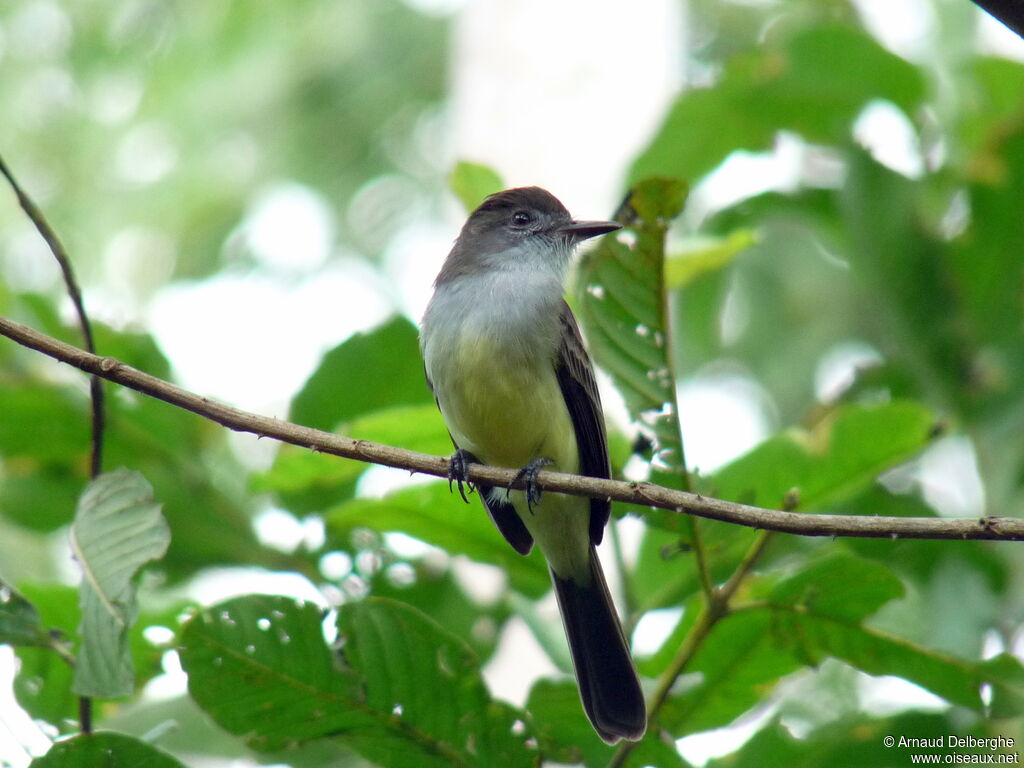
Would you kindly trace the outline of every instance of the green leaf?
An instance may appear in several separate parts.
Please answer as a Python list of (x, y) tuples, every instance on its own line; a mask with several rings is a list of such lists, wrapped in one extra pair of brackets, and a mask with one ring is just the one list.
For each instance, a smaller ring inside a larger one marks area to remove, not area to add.
[[(87, 473), (80, 460), (84, 454), (87, 438), (83, 437), (86, 441), (77, 446), (68, 446), (76, 455), (68, 460), (54, 463), (37, 463), (33, 461), (7, 461), (4, 466), (4, 476), (0, 481), (0, 514), (31, 530), (42, 531), (53, 530), (68, 523), (72, 517), (76, 499), (87, 478)], [(87, 422), (87, 417), (82, 414), (83, 424)]]
[[(636, 567), (631, 582), (638, 610), (643, 611), (676, 606), (701, 589), (692, 545), (684, 536), (657, 526), (648, 526), (644, 533)], [(748, 550), (757, 534), (752, 528), (707, 520), (700, 520), (700, 535), (711, 577), (713, 583), (722, 583), (727, 579)]]
[(186, 768), (183, 764), (169, 755), (134, 737), (110, 732), (97, 732), (90, 734), (82, 734), (54, 744), (45, 756), (35, 759), (28, 768)]
[(33, 386), (21, 388), (4, 388), (4, 418), (0, 420), (0, 453), (6, 462), (16, 458), (43, 463), (50, 463), (88, 454), (89, 430), (87, 404), (83, 398), (58, 387)]
[(328, 736), (337, 737), (369, 759), (383, 766), (448, 766), (530, 765), (531, 759), (521, 740), (511, 734), (515, 711), (491, 701), (479, 673), (479, 662), (467, 646), (415, 609), (393, 601), (374, 599), (341, 607), (337, 621), (343, 651), (333, 653), (324, 640), (321, 611), (314, 606), (279, 597), (250, 595), (230, 600), (200, 612), (183, 628), (181, 656), (192, 696), (224, 729), (244, 735), (249, 746), (265, 751)]
[(790, 609), (775, 609), (773, 627), (780, 641), (789, 645), (794, 656), (806, 664), (815, 664), (830, 656), (840, 659), (871, 675), (892, 675), (904, 678), (957, 705), (982, 713), (987, 709), (981, 695), (982, 686), (989, 686), (1006, 708), (1002, 716), (1021, 714), (1024, 697), (1024, 673), (1018, 661), (1008, 656), (1003, 658), (1003, 667), (961, 659), (929, 649), (841, 619), (820, 615), (811, 615), (794, 608)]
[(637, 660), (636, 665), (639, 672), (645, 676), (654, 678), (659, 676), (669, 665), (687, 636), (692, 630), (701, 611), (704, 599), (702, 595), (692, 595), (683, 606), (683, 611), (672, 630), (655, 653), (648, 657)]
[[(20, 584), (20, 591), (39, 613), (41, 629), (52, 639), (50, 647), (20, 647), (15, 649), (19, 664), (13, 687), (18, 703), (33, 717), (55, 725), (63, 732), (71, 728), (70, 722), (77, 728), (78, 699), (72, 692), (73, 671), (67, 660), (77, 639), (77, 630), (81, 617), (78, 605), (78, 590), (62, 584), (29, 582)], [(58, 655), (53, 649), (59, 645), (63, 650), (63, 655)]]
[(658, 720), (676, 738), (692, 733), (724, 726), (757, 705), (778, 680), (800, 668), (801, 663), (776, 642), (771, 633), (771, 615), (750, 611), (733, 614), (716, 624), (691, 661), (672, 696), (666, 701)]
[(331, 431), (339, 425), (380, 409), (397, 406), (434, 403), (426, 382), (418, 342), (418, 330), (404, 317), (396, 317), (369, 332), (356, 334), (327, 353), (316, 370), (292, 401), (289, 420), (314, 428)]
[[(790, 768), (819, 768), (823, 766), (875, 766), (887, 768), (911, 764), (909, 752), (930, 753), (936, 750), (885, 746), (885, 736), (937, 739), (947, 737), (952, 733), (964, 734), (963, 726), (945, 714), (930, 714), (910, 713), (889, 719), (858, 718), (831, 724), (808, 735), (797, 738), (776, 718), (733, 754), (707, 762), (707, 768), (762, 768), (766, 766), (786, 766)], [(985, 730), (990, 724), (981, 722), (972, 730), (976, 736), (988, 735)]]
[(445, 455), (453, 451), (453, 446), (436, 403), (432, 401), (426, 404), (399, 406), (380, 409), (353, 420), (346, 425), (345, 433), (353, 438), (378, 442), (420, 452)]
[[(346, 639), (345, 657), (362, 677), (365, 685), (365, 706), (390, 721), (376, 733), (360, 733), (352, 745), (369, 760), (395, 765), (532, 765), (535, 757), (524, 747), (524, 737), (513, 734), (513, 723), (521, 716), (511, 707), (492, 701), (480, 675), (479, 662), (468, 646), (412, 607), (392, 601), (374, 599), (342, 606), (338, 618), (338, 629)], [(408, 759), (420, 752), (422, 763)], [(410, 738), (409, 731), (415, 731), (419, 736)], [(402, 760), (393, 759), (405, 751)]]
[[(1024, 222), (1013, 202), (1024, 196), (1024, 134), (1018, 118), (1016, 124), (993, 126), (993, 135), (983, 146), (988, 172), (973, 180), (969, 188), (971, 219), (969, 227), (950, 247), (949, 268), (954, 278), (958, 308), (956, 323), (959, 329), (968, 328), (967, 336), (978, 351), (964, 384), (970, 396), (966, 406), (991, 414), (995, 403), (1012, 413), (1019, 405), (1019, 393), (1024, 383), (1024, 347), (1020, 342), (1020, 296), (1006, 287), (1024, 282), (1024, 265), (1019, 255), (1024, 251)], [(1018, 447), (1016, 457), (1005, 471), (1013, 478), (1024, 460)], [(1014, 63), (1018, 80), (1024, 70), (1019, 63)], [(1019, 116), (1019, 100), (1014, 109)]]
[(794, 606), (816, 615), (855, 622), (870, 616), (889, 601), (904, 596), (903, 584), (885, 565), (844, 554), (834, 554), (809, 564), (797, 573), (775, 585), (770, 594), (772, 604)]
[(256, 539), (250, 519), (251, 500), (243, 495), (243, 469), (230, 453), (226, 431), (209, 421), (194, 418), (167, 403), (120, 388), (112, 388), (106, 401), (108, 408), (105, 461), (108, 466), (129, 466), (142, 473), (153, 487), (174, 536), (160, 566), (171, 579), (182, 579), (205, 567), (241, 563), (251, 567), (279, 565), (281, 552), (263, 547)]
[[(858, 554), (885, 564), (896, 572), (920, 585), (929, 582), (944, 563), (959, 563), (964, 571), (971, 571), (984, 578), (987, 587), (996, 592), (1004, 592), (1011, 582), (1007, 561), (1000, 557), (998, 552), (985, 542), (960, 542), (954, 547), (943, 541), (872, 539), (851, 538), (844, 541), (844, 546)], [(892, 517), (938, 517), (937, 513), (917, 493), (894, 493), (877, 483), (835, 509), (838, 514), (887, 516)]]
[[(848, 257), (851, 277), (857, 287), (870, 337), (885, 356), (900, 360), (913, 374), (926, 397), (941, 403), (962, 401), (965, 397), (967, 380), (972, 363), (968, 355), (969, 343), (958, 308), (962, 300), (949, 277), (948, 245), (922, 227), (922, 186), (881, 165), (865, 151), (850, 150), (847, 176), (838, 196), (850, 240)], [(970, 270), (980, 270), (989, 282), (1011, 278), (988, 270), (1001, 260), (998, 250), (992, 257), (971, 261)], [(1005, 304), (984, 309), (1005, 316)], [(998, 237), (1014, 239), (1010, 232), (1001, 228)], [(999, 190), (998, 195), (1014, 194), (1013, 190)]]
[[(735, 612), (716, 624), (687, 667), (685, 676), (668, 702), (659, 721), (677, 737), (726, 725), (759, 703), (779, 679), (799, 669), (807, 660), (793, 653), (788, 640), (779, 637), (776, 618), (769, 612), (744, 608), (739, 604)], [(855, 625), (889, 601), (902, 595), (902, 584), (884, 565), (847, 555), (825, 557), (779, 582), (770, 577), (746, 587), (753, 597), (767, 589), (771, 604), (792, 607), (802, 614), (831, 618)], [(697, 599), (692, 599), (673, 635), (654, 658), (663, 660), (679, 646), (692, 629), (699, 611)]]
[[(253, 477), (252, 486), (254, 490), (276, 492), (284, 506), (296, 512), (319, 511), (354, 496), (356, 479), (371, 466), (366, 463), (315, 452), (294, 446), (282, 445), (272, 466), (267, 472)], [(372, 441), (429, 454), (449, 454), (452, 450), (452, 443), (436, 404), (398, 406), (371, 412), (339, 427), (339, 431), (352, 438)]]
[(29, 382), (3, 386), (3, 417), (0, 422), (0, 514), (32, 530), (39, 531), (55, 530), (71, 520), (77, 495), (88, 477), (89, 426), (88, 405), (81, 393), (40, 382)]
[(590, 766), (599, 760), (606, 764), (612, 751), (598, 736), (584, 714), (577, 685), (568, 680), (539, 679), (531, 688), (526, 707), (540, 744), (541, 750), (547, 759), (560, 763), (577, 763), (581, 761)]
[[(541, 678), (531, 689), (527, 705), (530, 719), (534, 726), (545, 762), (577, 764), (581, 762), (589, 768), (602, 768), (608, 765), (616, 749), (601, 741), (584, 715), (578, 689), (573, 682), (567, 680), (555, 681)], [(632, 768), (655, 765), (659, 768), (682, 768), (685, 764), (672, 743), (663, 741), (658, 731), (652, 728), (644, 739), (635, 747), (623, 765)]]
[(8, 644), (14, 646), (39, 646), (48, 647), (50, 643), (37, 610), (28, 600), (0, 579), (0, 644)]
[[(877, 628), (926, 646), (969, 658), (979, 656), (993, 628), (1003, 621), (1006, 608), (1001, 599), (1014, 581), (1009, 573), (1010, 561), (1000, 549), (985, 542), (961, 541), (954, 546), (946, 541), (918, 541), (886, 538), (882, 539), (847, 539), (842, 542), (843, 548), (881, 563), (908, 583), (907, 597), (872, 623)], [(936, 512), (916, 493), (894, 494), (877, 484), (834, 510), (837, 514), (876, 515), (898, 517), (937, 517)]]
[(467, 212), (472, 212), (489, 195), (504, 189), (504, 184), (499, 174), (488, 166), (466, 161), (459, 161), (453, 169), (449, 178), (449, 186), (462, 203)]
[(550, 589), (550, 578), (543, 558), (536, 554), (523, 558), (511, 548), (494, 526), (482, 505), (471, 496), (467, 505), (457, 494), (451, 494), (446, 483), (432, 483), (394, 492), (380, 499), (356, 498), (343, 503), (326, 514), (325, 519), (330, 537), (346, 546), (351, 532), (361, 527), (383, 532), (401, 532), (454, 554), (462, 554), (480, 562), (497, 565), (507, 573), (513, 587), (531, 597), (538, 597)]
[(770, 508), (780, 507), (790, 489), (798, 489), (800, 509), (809, 511), (837, 503), (864, 489), (882, 472), (910, 458), (925, 447), (934, 436), (935, 419), (928, 409), (918, 403), (904, 401), (873, 405), (850, 405), (838, 407), (809, 432), (792, 430), (768, 439), (748, 453), (719, 470), (712, 478), (714, 493), (722, 498)]
[(686, 287), (702, 275), (722, 269), (756, 242), (756, 233), (748, 228), (732, 232), (723, 238), (693, 246), (687, 250), (670, 255), (665, 261), (665, 278), (666, 290), (674, 290)]
[(846, 143), (852, 123), (869, 101), (876, 99), (888, 100), (909, 114), (924, 95), (924, 81), (914, 66), (885, 50), (865, 31), (844, 26), (806, 28), (780, 44), (769, 42), (729, 60), (720, 79), (713, 88), (689, 90), (678, 99), (654, 140), (635, 162), (630, 175), (633, 181), (653, 174), (669, 174), (693, 182), (719, 165), (732, 151), (769, 149), (778, 131), (794, 131), (815, 142)]
[(770, 594), (770, 608), (752, 608), (738, 613), (721, 622), (721, 632), (733, 633), (732, 620), (745, 613), (762, 614), (757, 620), (770, 622), (772, 635), (778, 648), (788, 648), (795, 660), (808, 665), (816, 665), (829, 656), (840, 659), (869, 674), (900, 676), (955, 704), (979, 711), (985, 710), (980, 693), (983, 685), (991, 686), (994, 701), (998, 696), (1003, 717), (1024, 712), (1024, 669), (1018, 661), (1009, 656), (1000, 657), (1000, 661), (977, 662), (949, 656), (865, 626), (861, 622), (888, 601), (903, 594), (902, 585), (883, 564), (842, 555), (829, 557), (775, 585)]
[[(38, 611), (41, 642), (35, 647), (23, 645), (15, 649), (19, 662), (18, 672), (14, 680), (14, 689), (19, 704), (33, 717), (51, 724), (64, 731), (77, 729), (78, 699), (72, 692), (72, 650), (78, 642), (78, 628), (81, 622), (78, 589), (56, 583), (26, 582), (19, 585), (22, 595)], [(146, 632), (149, 627), (158, 626), (172, 629), (188, 604), (181, 602), (170, 602), (155, 610), (142, 601), (143, 607), (130, 632), (129, 641), (137, 687), (162, 672), (162, 659), (167, 648), (153, 643)]]
[[(682, 472), (685, 467), (675, 391), (676, 375), (669, 358), (664, 276), (665, 238), (670, 221), (681, 212), (687, 193), (686, 185), (675, 179), (655, 177), (637, 183), (614, 218), (636, 234), (633, 244), (612, 236), (602, 238), (597, 247), (583, 256), (577, 276), (576, 299), (592, 356), (600, 367), (609, 373), (623, 396), (632, 419), (652, 430), (655, 445), (654, 465), (664, 471), (656, 481), (681, 489), (686, 484)], [(651, 513), (672, 529), (684, 526), (679, 517)]]
[(328, 505), (350, 497), (354, 494), (357, 480), (368, 468), (367, 464), (313, 451), (306, 448), (285, 444), (280, 446), (272, 466), (265, 472), (252, 476), (251, 489), (255, 492), (273, 492), (285, 508), (297, 513), (323, 510)]
[(360, 726), (367, 727), (374, 722), (374, 714), (353, 705), (359, 700), (356, 678), (336, 661), (324, 639), (322, 625), (323, 613), (317, 606), (282, 597), (246, 595), (200, 611), (186, 623), (181, 633), (181, 663), (189, 677), (189, 692), (198, 704), (226, 730), (247, 737), (247, 742), (256, 749), (271, 750)]
[(79, 633), (82, 640), (75, 672), (74, 689), (79, 695), (106, 698), (129, 695), (133, 691), (134, 673), (128, 638), (137, 613), (134, 577), (143, 564), (163, 556), (170, 541), (170, 532), (160, 512), (160, 505), (153, 501), (152, 488), (140, 474), (121, 469), (96, 477), (83, 492), (71, 531), (71, 547), (84, 573), (79, 596), (82, 618)]
[[(369, 591), (374, 597), (389, 598), (415, 607), (429, 616), (449, 631), (467, 642), (482, 661), (489, 659), (493, 654), (501, 637), (501, 628), (510, 615), (510, 600), (500, 600), (482, 606), (466, 593), (451, 568), (438, 568), (434, 559), (428, 557), (408, 564), (415, 574), (411, 582), (393, 579), (389, 568), (385, 568), (373, 575)], [(565, 642), (559, 626), (548, 621), (548, 625), (557, 630), (563, 647)], [(532, 607), (535, 603), (520, 599)], [(520, 614), (517, 605), (515, 613)]]
[(1000, 685), (990, 685), (991, 701), (988, 706), (988, 714), (994, 718), (1002, 718), (1019, 717), (1024, 711), (1024, 666), (1016, 656), (1008, 653), (1002, 653), (997, 656), (983, 661), (978, 665), (980, 676), (986, 680), (999, 680)]

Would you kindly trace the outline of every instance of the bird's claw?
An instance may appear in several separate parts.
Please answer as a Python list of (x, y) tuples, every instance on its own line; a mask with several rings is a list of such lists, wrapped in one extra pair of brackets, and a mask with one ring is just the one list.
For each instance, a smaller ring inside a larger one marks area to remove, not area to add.
[[(551, 459), (540, 457), (532, 460), (516, 474), (513, 484), (525, 478), (525, 493), (529, 511), (532, 513), (534, 507), (539, 503), (542, 493), (542, 489), (536, 484), (536, 478), (539, 472), (545, 467), (554, 463)], [(510, 489), (506, 490), (506, 498), (507, 500)]]
[(470, 492), (474, 491), (474, 486), (468, 479), (468, 467), (476, 458), (463, 449), (459, 449), (450, 457), (447, 476), (449, 483), (450, 492), (453, 492), (453, 483), (457, 485), (458, 491), (464, 502), (469, 503), (465, 489), (467, 486)]

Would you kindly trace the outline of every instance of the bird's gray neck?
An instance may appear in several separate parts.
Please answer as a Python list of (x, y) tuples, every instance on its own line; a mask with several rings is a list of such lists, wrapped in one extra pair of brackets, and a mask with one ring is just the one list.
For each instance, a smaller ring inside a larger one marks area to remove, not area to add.
[(559, 316), (563, 299), (562, 276), (550, 268), (531, 270), (509, 267), (506, 262), (505, 268), (481, 270), (459, 276), (438, 284), (424, 319), (424, 328), (444, 336), (458, 337), (466, 333), (488, 337), (497, 352), (513, 357), (532, 356), (540, 352), (546, 356), (558, 348)]

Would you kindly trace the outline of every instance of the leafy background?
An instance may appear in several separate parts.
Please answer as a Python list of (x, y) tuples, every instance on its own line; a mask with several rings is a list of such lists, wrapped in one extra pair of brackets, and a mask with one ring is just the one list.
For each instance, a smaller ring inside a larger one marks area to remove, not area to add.
[[(701, 413), (659, 408), (677, 391), (742, 391), (762, 430), (727, 461), (705, 462), (686, 482), (720, 498), (806, 511), (896, 515), (1020, 515), (1024, 483), (1024, 66), (978, 44), (979, 14), (968, 2), (921, 2), (917, 37), (894, 35), (895, 17), (843, 2), (728, 3), (699, 0), (688, 5), (679, 88), (656, 131), (623, 173), (619, 192), (635, 184), (633, 238), (607, 239), (582, 262), (573, 296), (595, 355), (617, 392), (613, 463), (673, 483)], [(368, 467), (286, 447), (255, 448), (167, 405), (110, 388), (107, 468), (125, 466), (145, 476), (172, 532), (168, 552), (137, 580), (137, 621), (125, 641), (136, 671), (132, 695), (95, 702), (100, 738), (60, 742), (37, 765), (89, 765), (107, 748), (128, 765), (530, 765), (541, 759), (606, 766), (613, 756), (583, 720), (539, 559), (515, 556), (475, 505), (462, 505), (441, 482), (402, 487)], [(3, 153), (66, 241), (97, 317), (99, 349), (160, 377), (183, 375), (151, 307), (176, 289), (249, 278), (296, 284), (325, 271), (354, 276), (369, 294), (388, 296), (390, 232), (461, 213), (443, 193), (455, 162), (444, 145), (456, 11), (387, 0), (283, 4), (108, 2), (74, 4), (13, 0), (0, 7)], [(649, 737), (628, 758), (631, 765), (782, 765), (906, 765), (908, 751), (883, 747), (886, 733), (924, 738), (950, 733), (1023, 738), (1021, 559), (1014, 544), (767, 538), (745, 529), (623, 508), (619, 545), (603, 553), (619, 574), (620, 604), (648, 690), (675, 680)], [(6, 342), (0, 350), (0, 626), (18, 709), (6, 709), (3, 759), (21, 767), (78, 724), (68, 655), (79, 654), (79, 598), (67, 533), (87, 479), (88, 405), (82, 379)], [(422, 380), (413, 321), (384, 309), (345, 321), (311, 373), (289, 391), (288, 417), (310, 425), (443, 455), (449, 442)], [(0, 207), (0, 313), (76, 343), (54, 269), (12, 200)], [(480, 676), (524, 623), (551, 670), (514, 706)], [(270, 260), (247, 225), (271, 188), (300, 198), (292, 263)], [(250, 332), (229, 303), (217, 318), (239, 344), (214, 350), (218, 367), (245, 366)], [(486, 167), (460, 165), (451, 184), (468, 205), (500, 183)], [(302, 226), (319, 205), (336, 221), (320, 261)], [(731, 614), (708, 619), (706, 584), (733, 584)], [(639, 430), (659, 437), (656, 453), (629, 454)], [(244, 567), (241, 587), (214, 586)], [(740, 429), (723, 413), (717, 430)]]

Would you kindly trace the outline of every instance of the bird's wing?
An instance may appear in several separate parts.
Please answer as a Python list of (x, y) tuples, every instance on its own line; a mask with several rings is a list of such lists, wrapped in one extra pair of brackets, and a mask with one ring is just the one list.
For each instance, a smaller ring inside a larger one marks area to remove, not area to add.
[[(611, 478), (606, 431), (599, 394), (591, 362), (586, 350), (576, 321), (568, 305), (563, 300), (560, 313), (561, 339), (555, 366), (556, 376), (570, 414), (575, 433), (580, 462), (580, 473), (591, 477)], [(606, 499), (591, 499), (590, 537), (593, 544), (600, 544), (610, 514), (610, 502)]]

